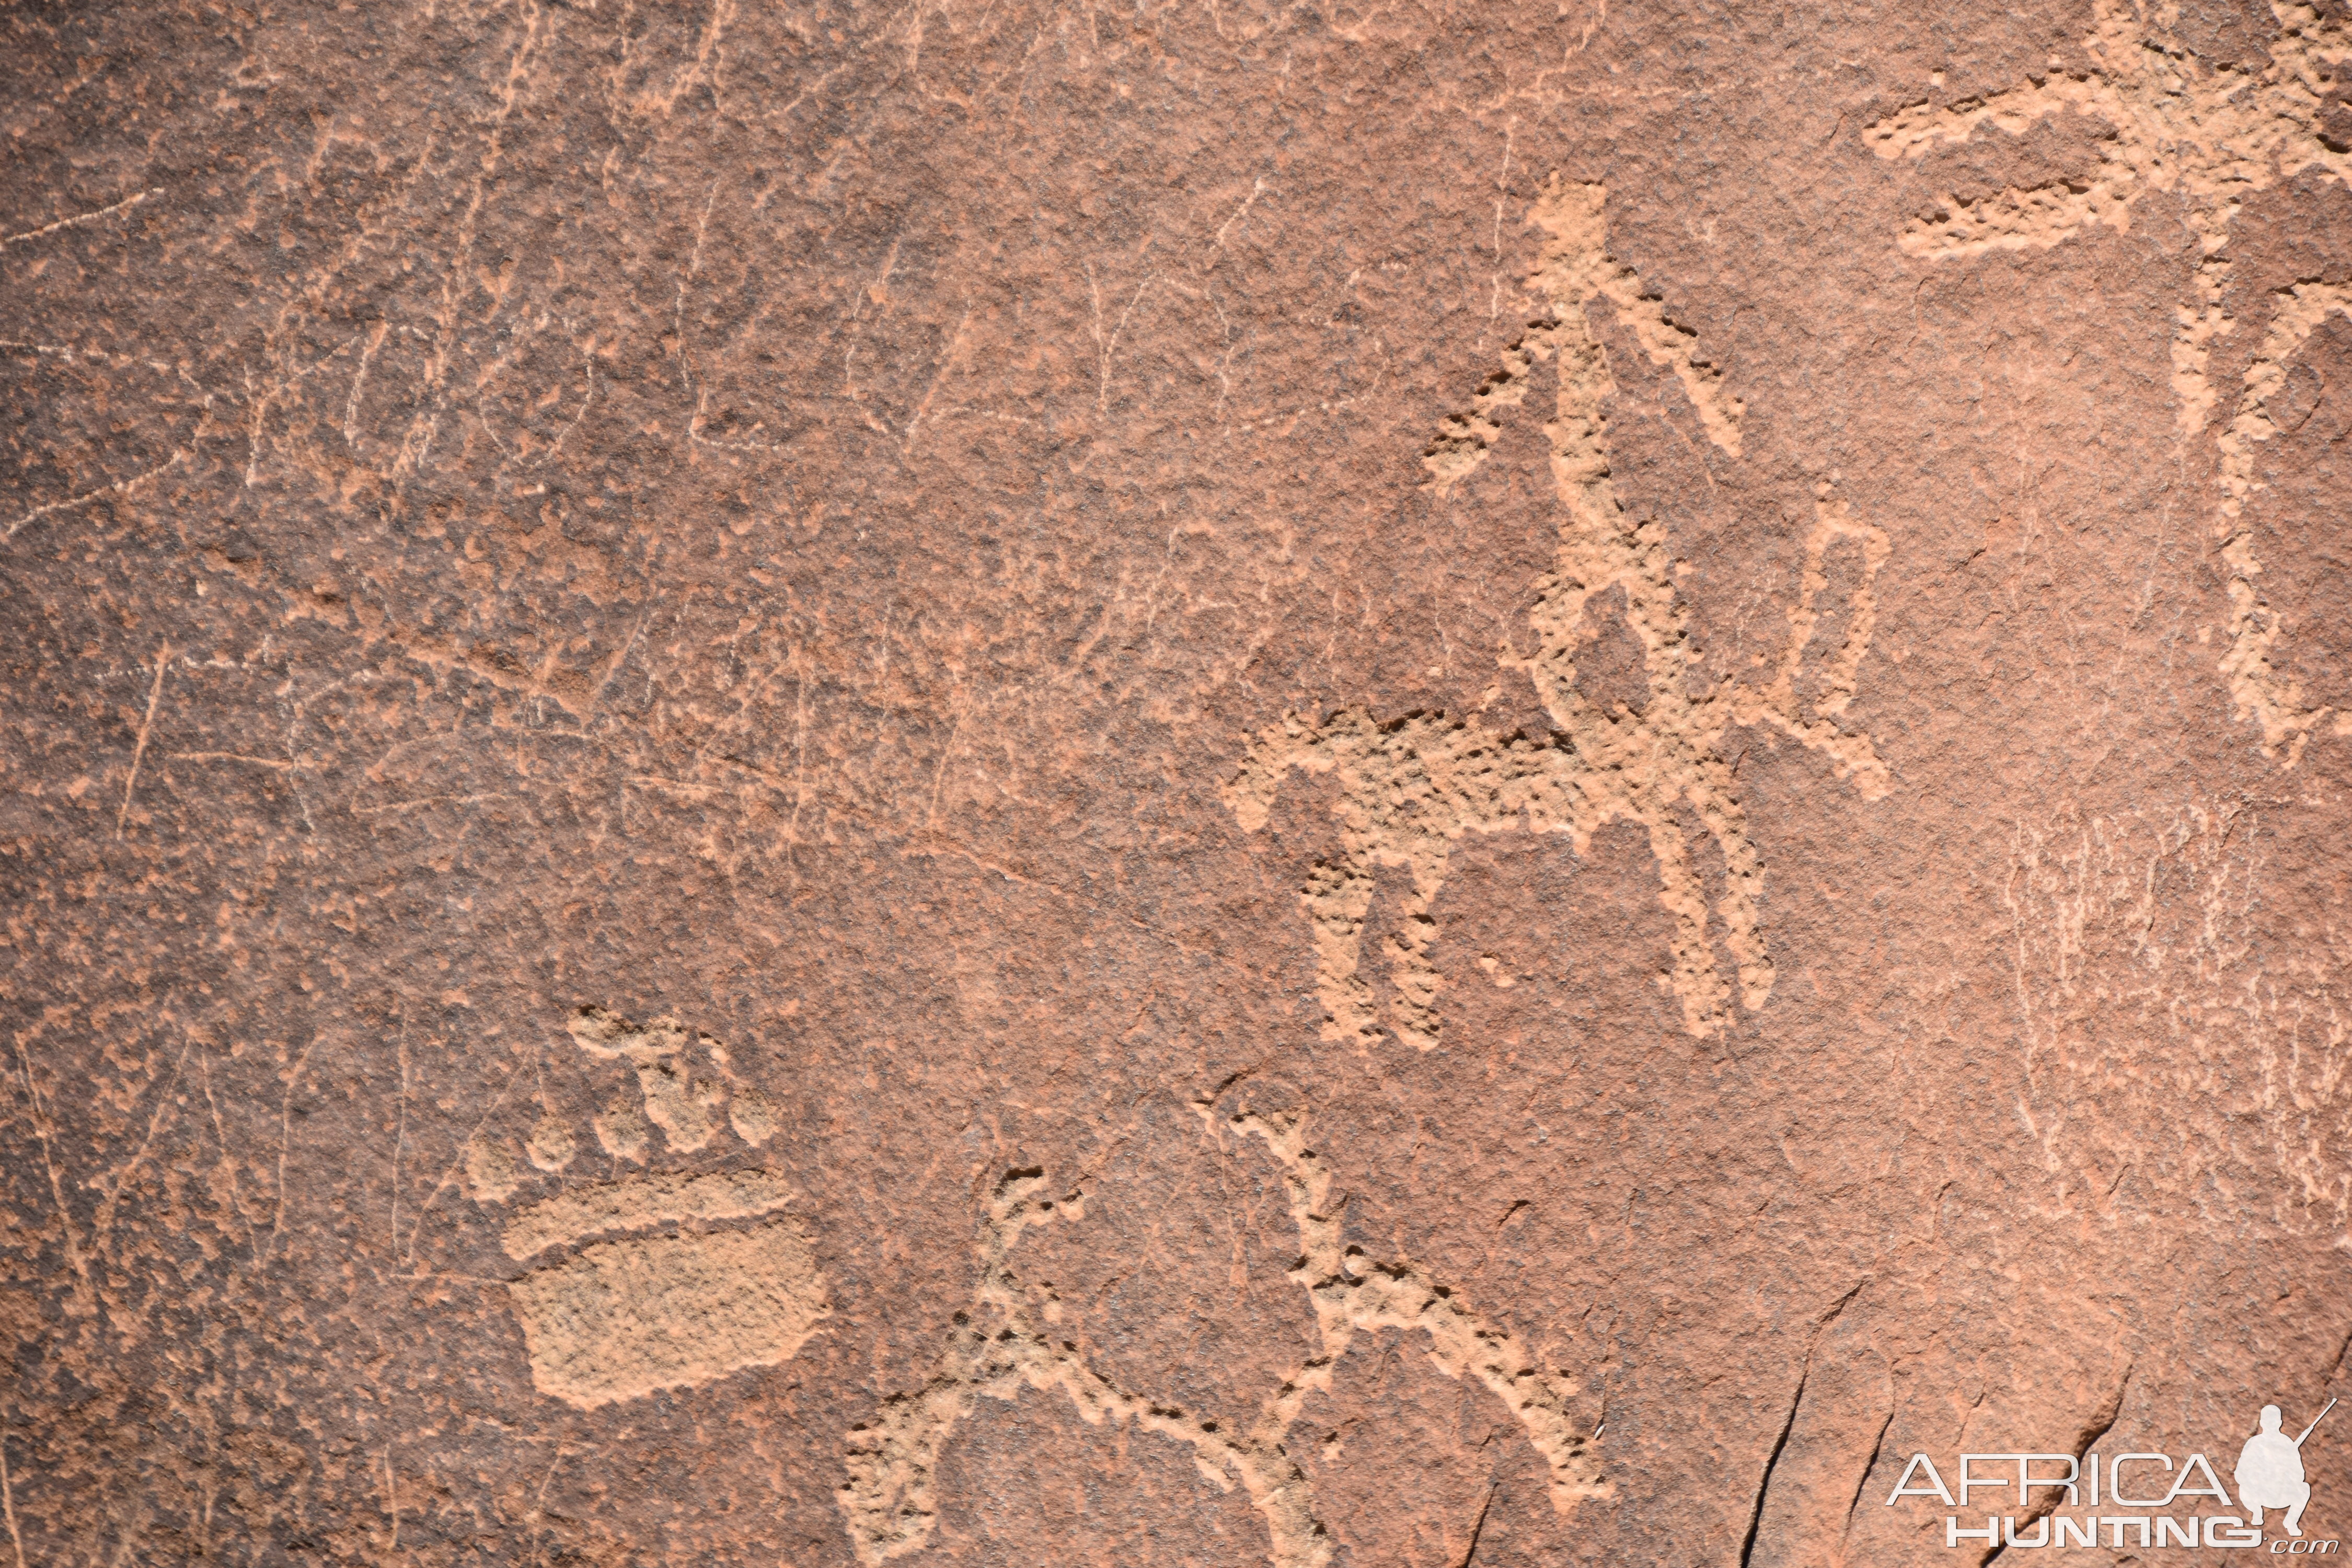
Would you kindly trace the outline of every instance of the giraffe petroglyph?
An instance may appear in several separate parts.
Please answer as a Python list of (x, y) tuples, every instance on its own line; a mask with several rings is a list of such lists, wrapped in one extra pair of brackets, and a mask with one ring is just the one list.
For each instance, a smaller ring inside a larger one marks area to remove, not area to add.
[[(1425, 1051), (1439, 1044), (1434, 908), (1454, 843), (1468, 831), (1567, 832), (1580, 853), (1596, 829), (1618, 820), (1642, 824), (1660, 869), (1660, 900), (1675, 918), (1671, 984), (1692, 1035), (1717, 1034), (1731, 1019), (1732, 982), (1721, 973), (1709, 940), (1710, 909), (1685, 815), (1712, 837), (1723, 859), (1725, 889), (1716, 908), (1745, 1008), (1760, 1008), (1774, 981), (1759, 909), (1764, 877), (1722, 741), (1731, 725), (1767, 725), (1822, 753), (1867, 801), (1885, 795), (1891, 781), (1870, 740), (1840, 728), (1875, 626), (1874, 579), (1890, 549), (1885, 534), (1825, 492), (1818, 500), (1785, 647), (1766, 686), (1704, 685), (1664, 524), (1629, 510), (1612, 484), (1607, 412), (1615, 386), (1586, 308), (1605, 299), (1654, 361), (1675, 372), (1713, 442), (1736, 457), (1743, 405), (1725, 394), (1719, 372), (1605, 246), (1604, 188), (1554, 179), (1530, 214), (1548, 237), (1529, 283), (1544, 310), (1475, 396), (1469, 413), (1448, 419), (1423, 459), (1442, 497), (1486, 459), (1504, 409), (1525, 402), (1538, 363), (1558, 366), (1557, 419), (1545, 426), (1562, 515), (1556, 570), (1537, 584), (1536, 651), (1520, 663), (1558, 729), (1543, 739), (1491, 735), (1473, 721), (1417, 714), (1384, 723), (1359, 707), (1311, 721), (1294, 713), (1255, 737), (1223, 797), (1245, 830), (1260, 829), (1290, 769), (1339, 776), (1340, 857), (1316, 867), (1298, 894), (1313, 931), (1325, 1038), (1367, 1044), (1380, 1037), (1380, 1007), (1358, 969), (1379, 866), (1407, 868), (1411, 882), (1385, 949), (1397, 992), (1389, 1015), (1395, 1034)], [(1586, 610), (1609, 607), (1612, 590), (1643, 655), (1648, 697), (1640, 710), (1596, 704), (1576, 685), (1578, 652), (1594, 635)], [(1806, 700), (1799, 676), (1822, 616), (1828, 552), (1843, 541), (1859, 549), (1861, 567), (1845, 636)]]
[[(2224, 300), (2233, 269), (2230, 234), (2246, 197), (2311, 170), (2338, 182), (2352, 181), (2352, 153), (2330, 143), (2321, 125), (2330, 82), (2352, 54), (2352, 26), (2307, 5), (2271, 2), (2279, 26), (2263, 68), (2206, 64), (2176, 37), (2177, 6), (2123, 0), (2095, 0), (2093, 30), (2083, 40), (2092, 66), (2081, 75), (2053, 70), (2010, 91), (1943, 108), (1918, 103), (1864, 128), (1864, 141), (1885, 160), (1918, 160), (1939, 145), (1964, 142), (1981, 122), (2017, 136), (2042, 120), (2073, 112), (2105, 122), (2097, 170), (2030, 189), (2008, 188), (1970, 204), (1947, 195), (1938, 213), (1908, 223), (1897, 239), (1904, 252), (1938, 261), (2054, 245), (2098, 228), (2127, 229), (2134, 205), (2152, 191), (2179, 195), (2200, 249), (2188, 297), (2175, 304), (2172, 357), (2178, 436), (2185, 442), (2206, 430), (2220, 397), (2208, 374), (2212, 343), (2236, 329)], [(2290, 766), (2332, 710), (2311, 700), (2270, 659), (2282, 623), (2264, 597), (2242, 504), (2254, 489), (2252, 445), (2278, 434), (2265, 404), (2289, 358), (2331, 310), (2352, 311), (2345, 285), (2305, 279), (2275, 295), (2276, 312), (2221, 436), (2215, 539), (2229, 574), (2230, 637), (2221, 663), (2239, 718), (2259, 723), (2266, 753), (2286, 745)], [(2334, 731), (2352, 734), (2352, 721), (2336, 716)]]
[(1408, 1261), (1370, 1259), (1342, 1237), (1347, 1196), (1308, 1140), (1303, 1113), (1255, 1111), (1244, 1100), (1208, 1096), (1192, 1106), (1212, 1132), (1257, 1140), (1277, 1163), (1300, 1250), (1288, 1277), (1307, 1290), (1315, 1310), (1317, 1351), (1263, 1398), (1245, 1430), (1226, 1430), (1216, 1418), (1122, 1387), (1090, 1365), (1053, 1287), (1024, 1274), (1016, 1252), (1025, 1229), (1087, 1219), (1083, 1192), (1050, 1197), (1043, 1171), (1008, 1171), (994, 1185), (978, 1235), (980, 1274), (971, 1307), (958, 1315), (932, 1373), (920, 1389), (887, 1396), (872, 1421), (852, 1429), (845, 1446), (848, 1481), (837, 1495), (856, 1553), (868, 1568), (925, 1546), (935, 1528), (935, 1479), (942, 1447), (982, 1395), (1011, 1402), (1024, 1386), (1066, 1394), (1088, 1424), (1128, 1423), (1188, 1446), (1202, 1474), (1223, 1490), (1240, 1484), (1266, 1524), (1274, 1568), (1324, 1568), (1334, 1553), (1330, 1534), (1315, 1512), (1311, 1483), (1286, 1445), (1312, 1393), (1330, 1389), (1334, 1369), (1358, 1332), (1389, 1329), (1428, 1335), (1431, 1362), (1451, 1378), (1474, 1378), (1505, 1404), (1547, 1465), (1554, 1510), (1565, 1515), (1581, 1500), (1612, 1494), (1574, 1404), (1582, 1385), (1566, 1372), (1543, 1369), (1523, 1342)]

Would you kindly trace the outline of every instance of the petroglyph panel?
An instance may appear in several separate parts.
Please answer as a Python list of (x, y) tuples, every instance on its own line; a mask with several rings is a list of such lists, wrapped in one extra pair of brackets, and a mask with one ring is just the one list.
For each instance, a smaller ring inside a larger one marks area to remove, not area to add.
[[(2336, 0), (1916, 0), (1901, 7), (1524, 3), (917, 7), (382, 0), (358, 7), (16, 6), (0, 194), (0, 1565), (310, 1562), (385, 1568), (656, 1565), (1916, 1568), (1957, 1560), (1935, 1497), (1886, 1500), (1915, 1455), (2235, 1455), (2265, 1405), (2302, 1424), (2352, 1389), (2346, 834), (2352, 774), (2352, 13)], [(2311, 1436), (2307, 1540), (2352, 1520), (2345, 1404)]]

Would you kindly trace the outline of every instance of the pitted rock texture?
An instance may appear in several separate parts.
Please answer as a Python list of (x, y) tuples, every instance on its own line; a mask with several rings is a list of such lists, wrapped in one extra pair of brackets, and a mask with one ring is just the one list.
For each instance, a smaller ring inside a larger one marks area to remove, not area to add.
[[(2093, 0), (2018, 7), (915, 5), (390, 0), (370, 6), (18, 7), (0, 200), (0, 1564), (1264, 1563), (1284, 1568), (1969, 1563), (1933, 1508), (1885, 1503), (1916, 1452), (2234, 1452), (2264, 1402), (2300, 1425), (2352, 1385), (2352, 1016), (2344, 840), (2351, 766), (2352, 18), (2336, 0)], [(2352, 1426), (2307, 1446), (2312, 1537), (2352, 1532)], [(2104, 1540), (2092, 1561), (2200, 1561)]]

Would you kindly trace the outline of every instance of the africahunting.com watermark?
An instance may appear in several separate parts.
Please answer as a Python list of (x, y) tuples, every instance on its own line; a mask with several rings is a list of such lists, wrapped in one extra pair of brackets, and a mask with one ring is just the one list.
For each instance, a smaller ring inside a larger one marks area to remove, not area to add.
[(1908, 1500), (1934, 1500), (1950, 1511), (1944, 1520), (1945, 1546), (2020, 1550), (2050, 1547), (2262, 1549), (2282, 1555), (2334, 1554), (2339, 1542), (2306, 1537), (2301, 1524), (2312, 1493), (2304, 1465), (2304, 1446), (2336, 1402), (2332, 1399), (2296, 1436), (2287, 1435), (2278, 1405), (2263, 1406), (2231, 1473), (2236, 1498), (2204, 1453), (2190, 1453), (2178, 1461), (2162, 1452), (1963, 1453), (1941, 1470), (1927, 1453), (1915, 1453), (1885, 1502), (1890, 1508)]

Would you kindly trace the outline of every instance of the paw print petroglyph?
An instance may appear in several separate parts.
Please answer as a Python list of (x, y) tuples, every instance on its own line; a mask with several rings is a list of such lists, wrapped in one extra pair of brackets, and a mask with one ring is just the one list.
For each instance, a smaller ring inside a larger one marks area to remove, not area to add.
[[(1912, 160), (1968, 139), (1980, 122), (2018, 136), (2040, 121), (2070, 113), (2094, 117), (2109, 128), (2096, 169), (2036, 189), (2006, 189), (1970, 204), (1947, 196), (1938, 213), (1912, 221), (1897, 238), (1905, 252), (1940, 261), (2054, 245), (2101, 227), (2126, 229), (2134, 205), (2151, 191), (2182, 197), (2200, 250), (2189, 297), (2175, 303), (2172, 355), (2178, 434), (2185, 440), (2204, 432), (2221, 398), (2208, 375), (2212, 342), (2235, 330), (2223, 299), (2233, 270), (2231, 231), (2247, 196), (2310, 171), (2340, 183), (2352, 182), (2352, 151), (2326, 129), (2331, 87), (2352, 55), (2352, 26), (2307, 5), (2272, 3), (2278, 27), (2262, 68), (2206, 65), (2173, 34), (2169, 7), (2123, 0), (2095, 0), (2087, 74), (2051, 73), (2004, 93), (1941, 109), (1917, 104), (1865, 128), (1864, 138), (1882, 159)], [(2252, 444), (2269, 439), (2277, 430), (2265, 400), (2291, 356), (2330, 310), (2352, 312), (2344, 286), (2305, 280), (2280, 293), (2272, 326), (2247, 373), (2221, 437), (2215, 535), (2230, 574), (2231, 634), (2222, 662), (2239, 718), (2259, 723), (2266, 753), (2286, 745), (2291, 763), (2332, 710), (2311, 702), (2271, 661), (2281, 624), (2257, 584), (2261, 569), (2240, 510), (2254, 486)], [(2352, 732), (2339, 714), (2336, 732)]]
[(1202, 1475), (1224, 1490), (1241, 1485), (1266, 1525), (1274, 1568), (1324, 1568), (1334, 1553), (1330, 1534), (1317, 1515), (1309, 1479), (1286, 1446), (1311, 1394), (1330, 1389), (1333, 1371), (1358, 1332), (1388, 1329), (1426, 1335), (1433, 1363), (1454, 1379), (1474, 1378), (1504, 1403), (1548, 1468), (1549, 1496), (1561, 1515), (1584, 1500), (1613, 1495), (1578, 1405), (1580, 1384), (1565, 1372), (1541, 1367), (1524, 1342), (1407, 1260), (1374, 1260), (1343, 1239), (1347, 1197), (1309, 1141), (1303, 1114), (1254, 1111), (1244, 1100), (1210, 1099), (1193, 1106), (1212, 1130), (1256, 1142), (1276, 1161), (1300, 1247), (1289, 1278), (1306, 1290), (1314, 1307), (1318, 1351), (1265, 1395), (1246, 1430), (1228, 1431), (1214, 1418), (1121, 1386), (1096, 1369), (1057, 1325), (1061, 1313), (1050, 1289), (1024, 1274), (1018, 1250), (1025, 1229), (1087, 1221), (1083, 1193), (1053, 1196), (1042, 1170), (1009, 1171), (993, 1186), (977, 1239), (979, 1278), (971, 1306), (959, 1314), (931, 1375), (921, 1388), (887, 1396), (872, 1422), (852, 1429), (845, 1444), (848, 1483), (838, 1494), (855, 1552), (868, 1568), (923, 1547), (934, 1531), (936, 1474), (944, 1446), (982, 1397), (1011, 1402), (1024, 1386), (1066, 1395), (1087, 1423), (1127, 1423), (1187, 1447)]
[[(803, 1222), (786, 1211), (798, 1194), (782, 1176), (755, 1167), (693, 1173), (619, 1172), (649, 1160), (656, 1135), (673, 1153), (705, 1152), (732, 1133), (750, 1150), (774, 1135), (774, 1113), (754, 1091), (736, 1084), (724, 1046), (664, 1016), (641, 1026), (596, 1006), (583, 1006), (568, 1023), (570, 1038), (590, 1059), (627, 1063), (635, 1081), (592, 1118), (593, 1137), (611, 1161), (612, 1178), (564, 1186), (519, 1210), (505, 1226), (501, 1243), (510, 1258), (537, 1265), (508, 1287), (520, 1321), (536, 1387), (582, 1409), (712, 1381), (735, 1371), (788, 1361), (828, 1311), (824, 1289)], [(502, 1140), (478, 1136), (465, 1153), (468, 1190), (479, 1203), (505, 1204), (527, 1183)], [(579, 1156), (581, 1143), (569, 1121), (548, 1108), (523, 1143), (527, 1162), (546, 1178), (560, 1179)]]
[[(1359, 708), (1311, 721), (1295, 715), (1256, 735), (1223, 797), (1245, 830), (1261, 829), (1289, 771), (1338, 774), (1341, 855), (1316, 868), (1298, 894), (1313, 932), (1325, 1038), (1367, 1044), (1379, 1037), (1381, 1010), (1358, 969), (1379, 866), (1406, 868), (1411, 881), (1386, 949), (1396, 991), (1387, 1020), (1398, 1037), (1426, 1051), (1440, 1043), (1434, 909), (1454, 842), (1468, 832), (1567, 832), (1580, 853), (1597, 828), (1622, 820), (1644, 826), (1660, 870), (1660, 900), (1674, 917), (1672, 985), (1692, 1035), (1714, 1035), (1730, 1021), (1734, 977), (1740, 1005), (1760, 1008), (1774, 981), (1759, 916), (1764, 868), (1749, 833), (1722, 737), (1733, 724), (1770, 726), (1821, 753), (1870, 801), (1891, 786), (1871, 740), (1841, 728), (1875, 623), (1874, 579), (1890, 549), (1885, 534), (1825, 492), (1818, 500), (1785, 647), (1766, 686), (1704, 685), (1663, 524), (1629, 510), (1613, 487), (1606, 410), (1615, 384), (1586, 307), (1606, 299), (1654, 360), (1675, 372), (1714, 442), (1737, 456), (1742, 405), (1724, 393), (1720, 374), (1605, 245), (1604, 188), (1553, 181), (1530, 216), (1549, 236), (1530, 283), (1548, 311), (1507, 353), (1465, 415), (1447, 419), (1423, 460), (1443, 495), (1484, 462), (1507, 409), (1525, 402), (1539, 363), (1557, 366), (1557, 419), (1545, 426), (1562, 515), (1556, 570), (1537, 584), (1536, 650), (1523, 664), (1557, 730), (1542, 739), (1494, 736), (1473, 721), (1417, 714), (1385, 721)], [(1589, 610), (1620, 617), (1641, 648), (1646, 693), (1640, 708), (1595, 702), (1576, 683), (1579, 652), (1596, 634)], [(1800, 681), (1824, 611), (1828, 552), (1845, 544), (1861, 557), (1844, 637), (1812, 681)], [(1709, 939), (1710, 907), (1685, 816), (1713, 838), (1724, 862), (1725, 889), (1712, 913), (1738, 971), (1722, 975)]]

